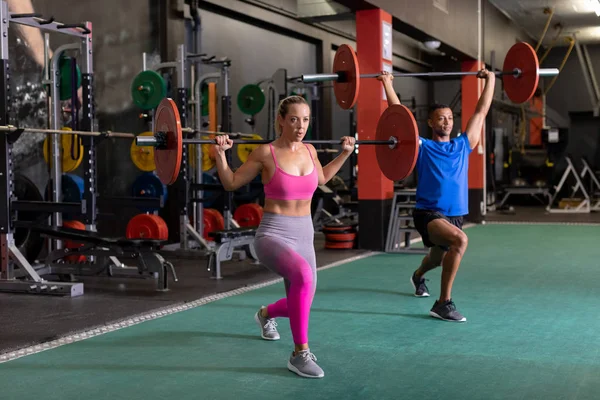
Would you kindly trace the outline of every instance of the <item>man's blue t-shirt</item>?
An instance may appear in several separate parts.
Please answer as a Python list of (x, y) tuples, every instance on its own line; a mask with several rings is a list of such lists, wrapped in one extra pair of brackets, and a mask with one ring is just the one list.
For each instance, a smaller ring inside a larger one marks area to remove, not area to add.
[(468, 215), (468, 163), (471, 150), (467, 135), (464, 133), (448, 142), (437, 142), (433, 140), (422, 138), (416, 165), (418, 176), (418, 181), (416, 193), (416, 208), (437, 211), (448, 217)]

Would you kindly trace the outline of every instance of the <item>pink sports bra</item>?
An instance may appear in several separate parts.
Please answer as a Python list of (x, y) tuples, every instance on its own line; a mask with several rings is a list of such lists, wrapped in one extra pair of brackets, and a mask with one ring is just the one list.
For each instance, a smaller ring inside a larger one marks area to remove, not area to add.
[[(318, 185), (318, 175), (316, 166), (311, 156), (313, 163), (313, 169), (311, 173), (303, 176), (291, 175), (280, 169), (275, 156), (273, 146), (269, 144), (273, 158), (276, 167), (274, 175), (268, 183), (264, 185), (265, 198), (280, 200), (311, 200)], [(310, 155), (310, 150), (307, 148)]]

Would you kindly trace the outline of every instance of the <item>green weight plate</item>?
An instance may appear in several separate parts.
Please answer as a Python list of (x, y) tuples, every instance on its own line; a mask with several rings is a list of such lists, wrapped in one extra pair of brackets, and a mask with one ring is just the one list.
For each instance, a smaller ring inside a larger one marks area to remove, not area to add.
[[(60, 93), (60, 98), (62, 101), (71, 99), (71, 81), (72, 83), (71, 74), (71, 62), (72, 58), (67, 56), (62, 55), (59, 61), (60, 83), (59, 91)], [(81, 71), (78, 65), (75, 66), (76, 74), (77, 88), (81, 87), (82, 80)]]
[(237, 99), (238, 108), (245, 114), (252, 115), (258, 114), (264, 106), (265, 102), (265, 97), (263, 92), (261, 88), (257, 85), (252, 84), (248, 84), (243, 87), (238, 94)]
[(139, 73), (134, 79), (131, 86), (131, 92), (134, 103), (143, 110), (147, 110), (155, 108), (160, 104), (161, 100), (165, 98), (167, 93), (167, 86), (165, 81), (157, 72), (150, 70), (146, 70)]

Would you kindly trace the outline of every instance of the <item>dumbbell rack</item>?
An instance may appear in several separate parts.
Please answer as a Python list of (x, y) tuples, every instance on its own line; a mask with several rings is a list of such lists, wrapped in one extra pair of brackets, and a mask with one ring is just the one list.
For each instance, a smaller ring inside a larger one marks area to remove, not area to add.
[(415, 202), (416, 190), (412, 189), (404, 189), (406, 190), (395, 191), (392, 203), (385, 248), (385, 252), (392, 253), (406, 253), (427, 254), (427, 248), (415, 248), (411, 247), (411, 235), (418, 233), (414, 226), (412, 212), (415, 206)]

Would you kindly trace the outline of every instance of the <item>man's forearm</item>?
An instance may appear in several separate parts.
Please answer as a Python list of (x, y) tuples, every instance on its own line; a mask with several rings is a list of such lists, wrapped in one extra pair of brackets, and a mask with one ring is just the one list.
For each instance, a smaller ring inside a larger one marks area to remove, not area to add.
[(486, 78), (486, 83), (483, 91), (476, 108), (476, 112), (479, 112), (487, 114), (491, 105), (493, 98), (495, 86), (495, 77), (491, 72), (489, 76), (490, 77)]

